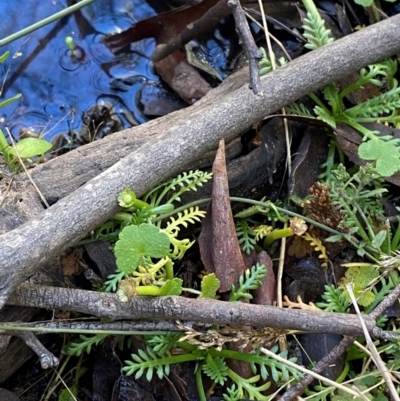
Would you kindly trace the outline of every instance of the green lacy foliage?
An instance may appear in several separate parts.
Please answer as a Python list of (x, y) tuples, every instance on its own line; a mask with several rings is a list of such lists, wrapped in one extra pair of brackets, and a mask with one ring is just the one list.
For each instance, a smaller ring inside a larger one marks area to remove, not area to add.
[[(342, 283), (353, 282), (355, 295), (358, 296), (357, 303), (364, 308), (364, 313), (370, 313), (396, 286), (400, 284), (400, 274), (395, 270), (388, 273), (386, 277), (381, 275), (378, 279), (378, 272), (371, 266), (361, 266), (350, 268), (347, 272), (340, 286), (336, 289), (334, 285), (330, 285), (325, 286), (325, 291), (322, 297), (324, 301), (316, 303), (316, 306), (328, 312), (348, 313), (351, 303), (347, 290), (343, 287)], [(367, 289), (369, 285), (371, 288)]]
[[(261, 379), (266, 380), (270, 375), (275, 382), (288, 381), (292, 377), (298, 379), (302, 374), (295, 369), (257, 352), (252, 353), (224, 350), (217, 350), (213, 348), (200, 349), (184, 341), (180, 341), (181, 335), (170, 335), (164, 339), (160, 336), (147, 339), (147, 345), (146, 350), (138, 350), (137, 354), (132, 354), (132, 360), (128, 360), (123, 370), (127, 375), (135, 375), (136, 380), (145, 374), (147, 379), (151, 380), (155, 372), (159, 378), (169, 374), (171, 365), (191, 361), (198, 361), (201, 365), (202, 372), (217, 384), (223, 385), (229, 377), (235, 383), (235, 387), (230, 388), (225, 398), (239, 394), (240, 398), (245, 398), (259, 400), (269, 400), (260, 393), (270, 387), (270, 381), (260, 386), (254, 385)], [(260, 373), (248, 379), (243, 378), (227, 367), (226, 359), (234, 359), (250, 363), (252, 370), (256, 374), (258, 364)], [(287, 350), (278, 354), (286, 359)], [(177, 355), (171, 353), (172, 349), (180, 350)], [(270, 351), (277, 353), (279, 347), (275, 347)], [(289, 361), (296, 361), (292, 357)]]
[(252, 299), (252, 295), (248, 291), (257, 289), (261, 284), (262, 280), (266, 275), (267, 271), (265, 266), (258, 263), (251, 268), (252, 269), (247, 269), (239, 278), (238, 289), (232, 284), (231, 295), (228, 301), (232, 302), (240, 300), (241, 298)]
[(167, 204), (170, 204), (181, 201), (180, 197), (184, 192), (191, 191), (195, 191), (205, 183), (211, 179), (212, 174), (197, 170), (195, 171), (185, 172), (172, 179), (160, 184), (148, 192), (143, 197), (143, 201), (148, 203), (153, 207), (159, 206), (163, 202)]
[(278, 211), (276, 207), (282, 207), (282, 202), (276, 200), (275, 204), (270, 203), (264, 207), (260, 206), (253, 206), (235, 214), (236, 222), (235, 228), (239, 243), (242, 249), (245, 253), (250, 254), (260, 240), (266, 237), (271, 232), (273, 227), (270, 225), (256, 223), (254, 220), (251, 220), (252, 217), (258, 215), (269, 221), (278, 221), (285, 222), (290, 219), (286, 216), (282, 216)]
[(208, 298), (215, 299), (218, 290), (220, 286), (220, 281), (214, 273), (212, 273), (207, 275), (202, 279), (201, 286), (201, 293), (198, 298)]
[(78, 339), (75, 339), (67, 343), (63, 348), (63, 353), (67, 355), (71, 355), (80, 356), (83, 352), (90, 353), (92, 349), (92, 346), (96, 346), (102, 343), (109, 334), (95, 334), (97, 335), (90, 336), (80, 335)]
[(313, 13), (307, 12), (307, 16), (304, 20), (303, 30), (306, 32), (302, 35), (307, 39), (308, 43), (304, 46), (309, 49), (314, 50), (321, 47), (333, 42), (334, 40), (331, 36), (331, 31), (326, 29), (324, 20), (317, 14)]
[(324, 301), (316, 303), (316, 307), (323, 309), (327, 312), (347, 313), (350, 307), (350, 303), (347, 298), (345, 292), (341, 288), (337, 288), (333, 285), (325, 285), (325, 291), (322, 297)]
[[(334, 83), (328, 85), (322, 90), (327, 106), (314, 93), (308, 94), (316, 104), (313, 111), (316, 117), (334, 128), (340, 123), (346, 124), (359, 131), (364, 137), (364, 142), (360, 145), (358, 153), (362, 159), (373, 161), (379, 174), (385, 177), (390, 176), (400, 169), (400, 155), (399, 140), (390, 136), (381, 136), (378, 132), (369, 130), (359, 123), (374, 122), (378, 117), (382, 122), (395, 124), (399, 122), (397, 111), (400, 107), (400, 89), (394, 76), (397, 70), (397, 60), (390, 59), (361, 69), (358, 80), (342, 90)], [(308, 10), (307, 16), (304, 20), (304, 36), (308, 41), (307, 48), (316, 49), (329, 43), (333, 40), (330, 36), (330, 31), (325, 28), (324, 23), (317, 10)], [(381, 94), (349, 108), (344, 105), (344, 98), (356, 89), (363, 89), (368, 83), (381, 88)], [(304, 104), (287, 106), (287, 110), (291, 113), (310, 117), (310, 113)]]
[(339, 226), (342, 234), (333, 235), (325, 240), (328, 242), (334, 242), (344, 239), (350, 242), (355, 235), (362, 239), (357, 248), (360, 256), (363, 256), (365, 252), (364, 248), (368, 245), (377, 257), (382, 254), (390, 254), (390, 252), (395, 251), (398, 244), (397, 240), (393, 241), (390, 225), (384, 222), (377, 221), (377, 217), (384, 215), (384, 210), (381, 198), (388, 191), (384, 187), (384, 181), (382, 177), (372, 165), (368, 164), (366, 166), (360, 167), (358, 171), (352, 175), (347, 172), (344, 166), (341, 164), (331, 168), (329, 176), (326, 179), (326, 184), (330, 186), (331, 204), (342, 212), (343, 218)]
[[(266, 74), (271, 71), (272, 71), (273, 67), (271, 62), (264, 48), (260, 48), (260, 49), (262, 56), (261, 60), (259, 62), (259, 69), (260, 67), (259, 73), (261, 76)], [(279, 65), (282, 66), (286, 64), (287, 62), (285, 58), (281, 57), (278, 61)]]
[[(161, 216), (167, 213), (171, 214), (174, 209), (173, 202), (180, 201), (180, 196), (185, 192), (194, 190), (211, 178), (212, 174), (199, 171), (191, 171), (182, 174), (175, 178), (162, 183), (144, 195), (143, 199), (137, 199), (136, 194), (130, 189), (125, 189), (118, 197), (118, 203), (124, 210), (113, 217), (111, 221), (107, 222), (94, 232), (93, 237), (97, 239), (107, 240), (115, 244), (114, 248), (118, 270), (115, 274), (110, 275), (104, 286), (107, 291), (115, 291), (121, 280), (131, 276), (137, 285), (144, 283), (159, 285), (172, 277), (172, 260), (182, 258), (187, 250), (193, 245), (193, 241), (178, 238), (181, 228), (199, 221), (206, 214), (197, 207), (191, 207), (169, 217), (164, 227)], [(175, 286), (173, 291), (168, 287), (174, 283), (172, 281), (161, 289), (161, 294), (174, 294), (178, 292)], [(129, 298), (124, 290), (120, 288), (119, 296), (125, 300)], [(161, 295), (155, 290), (147, 294)]]

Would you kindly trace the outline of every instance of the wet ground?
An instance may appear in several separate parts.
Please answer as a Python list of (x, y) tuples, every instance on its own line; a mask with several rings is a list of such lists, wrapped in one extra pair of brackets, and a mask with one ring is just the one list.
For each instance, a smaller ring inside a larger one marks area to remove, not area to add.
[[(97, 0), (78, 12), (40, 29), (30, 35), (2, 48), (0, 53), (10, 50), (12, 56), (1, 66), (0, 76), (4, 83), (3, 99), (8, 98), (18, 93), (24, 94), (20, 101), (0, 110), (1, 126), (7, 126), (16, 138), (22, 135), (40, 135), (51, 141), (64, 137), (60, 144), (72, 139), (85, 142), (118, 130), (147, 121), (149, 117), (144, 114), (145, 105), (156, 97), (171, 97), (175, 108), (184, 107), (180, 101), (159, 84), (159, 79), (154, 73), (149, 58), (155, 46), (154, 39), (147, 39), (131, 45), (129, 51), (120, 56), (112, 54), (101, 41), (104, 35), (120, 32), (138, 21), (155, 15), (155, 11), (145, 2), (138, 0)], [(1, 10), (0, 37), (5, 37), (71, 5), (65, 0), (27, 0), (22, 7), (30, 12), (21, 11), (21, 3), (13, 0), (3, 0)], [(72, 36), (75, 46), (75, 57), (64, 42), (67, 36)]]

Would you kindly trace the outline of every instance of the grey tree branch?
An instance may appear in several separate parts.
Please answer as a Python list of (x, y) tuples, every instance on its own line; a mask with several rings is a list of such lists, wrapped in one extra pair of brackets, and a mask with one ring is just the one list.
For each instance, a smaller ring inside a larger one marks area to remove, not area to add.
[[(358, 316), (346, 314), (318, 312), (277, 308), (273, 306), (257, 305), (238, 302), (230, 303), (208, 299), (196, 299), (181, 297), (135, 297), (127, 303), (122, 303), (115, 294), (64, 288), (29, 285), (23, 284), (9, 298), (8, 303), (20, 306), (32, 306), (49, 309), (61, 309), (93, 315), (99, 317), (108, 317), (114, 320), (129, 319), (133, 320), (144, 319), (187, 320), (200, 323), (239, 325), (248, 325), (256, 327), (270, 327), (280, 329), (297, 330), (316, 333), (330, 333), (355, 336), (364, 334)], [(366, 325), (371, 333), (375, 325), (375, 320), (369, 316), (363, 316)]]
[[(368, 64), (376, 62), (400, 51), (400, 14), (346, 37), (330, 45), (308, 54), (261, 78), (263, 97), (255, 96), (248, 88), (248, 84), (236, 84), (243, 71), (229, 77), (218, 91), (212, 91), (204, 98), (191, 107), (189, 118), (187, 113), (176, 112), (169, 116), (170, 126), (155, 140), (141, 147), (89, 182), (30, 221), (12, 231), (0, 236), (0, 308), (4, 305), (9, 294), (22, 282), (48, 260), (101, 224), (118, 211), (116, 199), (119, 192), (127, 187), (132, 188), (139, 196), (161, 181), (178, 172), (182, 167), (209, 150), (215, 148), (221, 138), (228, 140), (238, 135), (270, 113), (327, 84), (351, 73)], [(126, 135), (135, 135), (136, 130), (157, 129), (157, 121), (126, 131)]]

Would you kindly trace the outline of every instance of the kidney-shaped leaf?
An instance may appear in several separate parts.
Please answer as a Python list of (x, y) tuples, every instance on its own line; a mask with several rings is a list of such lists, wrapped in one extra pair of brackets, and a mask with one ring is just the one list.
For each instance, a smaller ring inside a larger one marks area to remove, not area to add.
[(129, 226), (124, 228), (120, 234), (114, 250), (118, 269), (126, 274), (132, 274), (136, 269), (142, 257), (145, 256), (157, 258), (161, 258), (167, 255), (169, 251), (170, 242), (168, 236), (158, 228), (151, 224), (142, 224), (138, 226)]
[(24, 138), (19, 141), (15, 146), (15, 147), (10, 149), (10, 153), (14, 154), (18, 153), (21, 158), (27, 158), (35, 156), (41, 155), (50, 150), (52, 146), (51, 142), (38, 138)]

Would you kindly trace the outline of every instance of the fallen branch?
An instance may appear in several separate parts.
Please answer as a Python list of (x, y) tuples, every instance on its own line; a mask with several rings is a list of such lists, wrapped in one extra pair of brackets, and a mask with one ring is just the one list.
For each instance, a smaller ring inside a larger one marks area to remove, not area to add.
[[(256, 96), (247, 88), (248, 84), (236, 83), (243, 71), (228, 78), (218, 92), (211, 91), (207, 96), (192, 106), (190, 118), (180, 119), (180, 112), (172, 113), (169, 121), (176, 119), (175, 123), (164, 131), (161, 136), (132, 153), (73, 193), (46, 210), (36, 218), (12, 231), (0, 236), (0, 248), (2, 252), (0, 263), (0, 308), (4, 305), (9, 294), (22, 282), (48, 260), (110, 218), (119, 210), (116, 201), (117, 193), (129, 186), (140, 196), (159, 182), (175, 174), (185, 165), (207, 151), (215, 148), (221, 138), (228, 140), (238, 135), (270, 113), (301, 97), (366, 65), (380, 60), (400, 51), (400, 14), (377, 24), (371, 26), (300, 58), (261, 78), (263, 97)], [(157, 122), (152, 122), (127, 131), (127, 135), (135, 135), (136, 130), (157, 129)]]
[[(357, 315), (286, 309), (278, 308), (273, 306), (257, 305), (239, 302), (231, 303), (209, 299), (196, 299), (181, 297), (135, 297), (128, 302), (122, 303), (115, 294), (74, 289), (29, 285), (23, 284), (9, 297), (8, 304), (23, 306), (33, 306), (48, 309), (62, 309), (102, 317), (107, 317), (114, 320), (127, 319), (131, 320), (146, 319), (187, 320), (200, 323), (223, 324), (240, 326), (269, 327), (279, 329), (296, 330), (317, 333), (329, 333), (352, 336), (364, 335)], [(363, 318), (370, 333), (375, 326), (375, 320), (366, 314)]]

